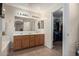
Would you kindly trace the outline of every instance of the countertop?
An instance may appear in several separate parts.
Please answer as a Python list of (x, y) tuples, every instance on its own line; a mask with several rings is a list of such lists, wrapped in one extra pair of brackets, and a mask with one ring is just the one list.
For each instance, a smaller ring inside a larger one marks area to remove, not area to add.
[(31, 32), (24, 32), (18, 31), (14, 33), (13, 36), (24, 35), (33, 35), (40, 34), (44, 34), (44, 32), (33, 32), (35, 31)]

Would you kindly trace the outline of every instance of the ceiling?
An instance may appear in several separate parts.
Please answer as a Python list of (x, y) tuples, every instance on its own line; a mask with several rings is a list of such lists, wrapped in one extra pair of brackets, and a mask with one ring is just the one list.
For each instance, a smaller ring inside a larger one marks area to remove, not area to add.
[(64, 5), (61, 3), (8, 3), (8, 5), (10, 5), (21, 8), (26, 9), (30, 9), (30, 8), (35, 11), (37, 11), (37, 12), (41, 10), (41, 11), (45, 12), (43, 11), (47, 11), (51, 9), (55, 9), (57, 7), (58, 9), (58, 6), (61, 7)]

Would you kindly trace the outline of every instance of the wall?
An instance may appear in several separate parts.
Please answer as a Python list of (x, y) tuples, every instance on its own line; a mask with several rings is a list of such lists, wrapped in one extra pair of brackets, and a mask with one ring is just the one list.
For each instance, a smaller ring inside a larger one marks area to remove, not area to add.
[(14, 28), (14, 11), (13, 10), (15, 9), (9, 6), (4, 4), (4, 6), (3, 6), (5, 9), (5, 14), (6, 26), (5, 25), (6, 29), (6, 35), (9, 36), (9, 40), (8, 38), (9, 42), (12, 38), (13, 40), (13, 34), (14, 30), (13, 26)]
[(14, 25), (13, 24), (14, 20), (13, 13), (14, 15), (13, 8), (11, 8), (8, 6), (3, 4), (3, 9), (7, 9), (5, 11), (5, 18), (2, 20), (5, 21), (5, 24), (4, 23), (3, 26), (5, 25), (5, 30), (4, 29), (5, 33), (5, 36), (2, 36), (2, 51), (1, 55), (5, 56), (4, 55), (6, 56), (7, 55), (8, 47), (10, 45), (8, 45), (13, 38), (13, 27)]
[(0, 54), (1, 56), (1, 52), (2, 46), (1, 48), (2, 42), (2, 19), (0, 17)]
[(69, 37), (67, 37), (69, 30), (68, 25), (69, 27), (69, 4), (64, 4), (64, 13), (63, 17), (64, 15), (63, 26), (63, 55), (69, 55), (69, 40), (68, 42)]
[(64, 36), (63, 34), (64, 38), (63, 36), (64, 41), (63, 44), (64, 42), (63, 49), (63, 53), (64, 51), (63, 55), (67, 56), (71, 55), (69, 56), (74, 55), (75, 55), (75, 52), (78, 45), (77, 46), (79, 38), (78, 36), (79, 32), (78, 28), (79, 30), (79, 19), (78, 21), (79, 17), (78, 14), (79, 16), (79, 4), (64, 4)]

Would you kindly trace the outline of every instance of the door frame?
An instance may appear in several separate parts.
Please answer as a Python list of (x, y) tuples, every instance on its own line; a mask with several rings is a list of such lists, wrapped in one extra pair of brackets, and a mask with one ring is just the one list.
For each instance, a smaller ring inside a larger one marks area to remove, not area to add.
[[(53, 46), (53, 38), (54, 34), (53, 36), (54, 27), (52, 25), (53, 23), (54, 25), (53, 21), (54, 23), (53, 16), (53, 12), (57, 12), (55, 11), (63, 9), (62, 10), (63, 14), (63, 18), (62, 19), (64, 20), (64, 12), (64, 7), (59, 7), (61, 8), (58, 8), (51, 13), (51, 34), (52, 44), (52, 48)], [(63, 27), (62, 30), (63, 30), (62, 37), (62, 53), (63, 51), (63, 42), (64, 38), (63, 40), (64, 34), (63, 36), (64, 32), (64, 29), (63, 31), (64, 26), (63, 26)], [(64, 25), (64, 22), (63, 20), (63, 24)], [(62, 54), (63, 56), (63, 53)]]

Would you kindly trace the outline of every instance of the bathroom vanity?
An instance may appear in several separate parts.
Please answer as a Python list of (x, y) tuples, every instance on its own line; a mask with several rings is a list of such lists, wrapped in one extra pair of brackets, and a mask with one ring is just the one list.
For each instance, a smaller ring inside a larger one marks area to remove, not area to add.
[[(41, 25), (41, 24), (40, 22), (38, 26), (37, 21), (37, 20), (30, 18), (16, 17), (15, 18), (15, 22), (14, 26), (15, 30), (14, 33), (13, 46), (13, 50), (20, 50), (21, 49), (34, 47), (44, 45), (44, 33), (41, 32), (44, 32), (40, 30), (45, 28), (41, 26), (43, 26), (45, 25)], [(38, 29), (39, 29), (39, 30), (38, 31)]]
[[(21, 11), (16, 10), (14, 17), (15, 21), (14, 19), (14, 31), (13, 38), (14, 36), (13, 41), (13, 50), (20, 50), (21, 49), (34, 47), (44, 45), (44, 33), (40, 33), (43, 32), (45, 32), (40, 30), (44, 30), (44, 21), (42, 20), (41, 22), (40, 17), (40, 15), (36, 13), (30, 12), (23, 10), (24, 11), (20, 10)], [(30, 15), (30, 13), (31, 13), (31, 14)], [(38, 20), (39, 20), (39, 21), (38, 22)]]
[(21, 49), (34, 47), (39, 46), (43, 46), (44, 44), (44, 34), (35, 34), (31, 35), (22, 35), (14, 36), (13, 49), (14, 50), (20, 50)]

